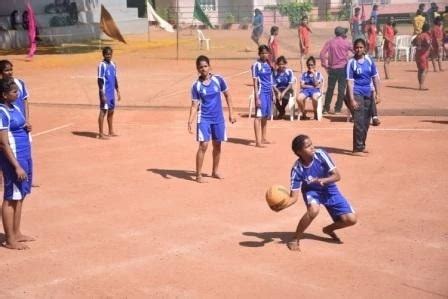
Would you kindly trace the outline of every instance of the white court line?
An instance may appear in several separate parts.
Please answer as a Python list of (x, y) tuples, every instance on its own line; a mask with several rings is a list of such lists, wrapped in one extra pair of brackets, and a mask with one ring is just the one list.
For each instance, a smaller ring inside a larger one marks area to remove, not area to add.
[(37, 133), (32, 135), (32, 137), (34, 137), (42, 135), (58, 130), (68, 127), (73, 125), (73, 123), (68, 123), (70, 124), (67, 124), (54, 128), (44, 131)]

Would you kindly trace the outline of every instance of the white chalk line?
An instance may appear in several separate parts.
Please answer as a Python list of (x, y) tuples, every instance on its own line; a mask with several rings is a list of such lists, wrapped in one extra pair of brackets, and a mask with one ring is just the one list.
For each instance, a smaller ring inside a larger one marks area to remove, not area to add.
[[(426, 128), (372, 128), (368, 131), (374, 131), (397, 132), (441, 132), (448, 131), (448, 129)], [(331, 130), (352, 131), (354, 127), (334, 128), (329, 128), (331, 127), (323, 128), (301, 127), (301, 129), (308, 130)], [(129, 126), (139, 126), (152, 127), (156, 128), (162, 125), (158, 124), (132, 123), (120, 123), (120, 125)], [(249, 126), (244, 125), (240, 126), (241, 125), (232, 125), (228, 124), (227, 128), (238, 129), (253, 129), (253, 125), (247, 125)], [(172, 129), (186, 129), (187, 125), (173, 125), (165, 127)], [(268, 124), (268, 129), (289, 129), (292, 127), (282, 126), (269, 126)]]
[(67, 124), (57, 127), (50, 129), (34, 134), (32, 134), (32, 137), (35, 137), (46, 134), (62, 129), (73, 125), (73, 123), (68, 123), (70, 124)]

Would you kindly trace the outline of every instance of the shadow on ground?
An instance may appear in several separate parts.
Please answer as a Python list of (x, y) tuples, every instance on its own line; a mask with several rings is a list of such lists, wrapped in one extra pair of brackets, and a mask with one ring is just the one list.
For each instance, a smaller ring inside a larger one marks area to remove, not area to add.
[(72, 131), (72, 134), (78, 136), (92, 138), (96, 139), (97, 137), (98, 139), (98, 133), (94, 132), (86, 131)]
[(339, 148), (330, 147), (322, 146), (318, 146), (318, 148), (322, 149), (329, 153), (333, 154), (348, 155), (352, 156), (352, 150), (343, 149)]
[[(152, 172), (161, 176), (166, 179), (176, 178), (181, 179), (192, 181), (195, 181), (196, 176), (196, 172), (194, 171), (187, 170), (167, 169), (163, 169), (149, 168), (151, 169), (147, 169), (147, 171)], [(203, 177), (206, 177), (208, 175), (202, 174)]]
[(244, 139), (242, 138), (232, 137), (227, 139), (227, 142), (237, 144), (249, 146), (252, 146), (253, 142), (254, 144), (253, 140)]
[[(252, 241), (245, 241), (239, 242), (239, 245), (245, 247), (262, 247), (266, 244), (271, 242), (275, 242), (279, 244), (285, 244), (290, 241), (294, 238), (294, 232), (263, 232), (259, 233), (255, 232), (243, 232), (243, 236), (249, 236), (258, 238), (260, 240)], [(338, 244), (336, 241), (329, 237), (323, 237), (308, 233), (304, 233), (301, 239), (307, 239), (336, 244)]]
[(421, 122), (437, 123), (438, 124), (448, 124), (448, 121), (438, 120), (421, 120)]

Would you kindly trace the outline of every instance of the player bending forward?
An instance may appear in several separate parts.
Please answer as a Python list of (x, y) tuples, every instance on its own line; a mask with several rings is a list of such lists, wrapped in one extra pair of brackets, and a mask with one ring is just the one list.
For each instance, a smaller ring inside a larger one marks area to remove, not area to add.
[(292, 142), (292, 150), (298, 157), (291, 171), (291, 192), (289, 201), (286, 205), (282, 206), (279, 210), (283, 209), (295, 203), (299, 196), (300, 191), (307, 207), (307, 211), (302, 217), (298, 224), (294, 238), (288, 244), (289, 250), (300, 250), (299, 242), (304, 232), (318, 214), (320, 209), (320, 205), (324, 205), (334, 222), (323, 228), (323, 232), (328, 235), (336, 242), (342, 243), (334, 231), (346, 227), (354, 225), (357, 221), (357, 217), (353, 209), (348, 201), (339, 191), (335, 183), (340, 180), (340, 175), (336, 167), (326, 152), (321, 149), (315, 149), (310, 138), (305, 135), (298, 135)]

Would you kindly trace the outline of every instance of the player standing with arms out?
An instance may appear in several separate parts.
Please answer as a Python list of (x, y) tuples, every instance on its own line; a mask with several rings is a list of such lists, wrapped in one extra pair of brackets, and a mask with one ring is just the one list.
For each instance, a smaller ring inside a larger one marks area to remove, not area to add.
[(256, 147), (263, 147), (263, 144), (267, 144), (269, 143), (266, 138), (267, 132), (267, 121), (272, 113), (273, 91), (273, 72), (268, 60), (270, 52), (268, 46), (264, 45), (260, 45), (258, 49), (259, 59), (251, 66), (254, 89), (254, 98), (256, 110), (256, 114), (254, 120), (254, 126)]
[(280, 208), (283, 209), (295, 203), (298, 200), (300, 192), (306, 205), (307, 210), (299, 222), (293, 239), (288, 244), (288, 249), (296, 251), (300, 251), (300, 240), (304, 232), (319, 213), (320, 205), (324, 205), (333, 220), (333, 223), (323, 228), (323, 232), (331, 237), (335, 242), (342, 243), (334, 231), (336, 230), (355, 225), (357, 221), (357, 217), (353, 209), (348, 201), (340, 192), (335, 183), (340, 180), (340, 173), (331, 159), (325, 151), (321, 149), (315, 149), (310, 138), (305, 135), (299, 135), (292, 140), (292, 150), (298, 157), (291, 171), (291, 190), (289, 202)]
[(34, 241), (34, 238), (22, 234), (20, 226), (23, 201), (27, 195), (31, 192), (32, 172), (31, 146), (26, 125), (25, 117), (19, 108), (13, 104), (16, 100), (19, 94), (18, 87), (12, 78), (5, 78), (0, 80), (0, 165), (3, 172), (4, 182), (4, 200), (2, 206), (2, 217), (6, 240), (2, 245), (10, 249), (16, 249), (20, 250), (30, 248), (22, 242)]
[(197, 139), (199, 146), (196, 156), (196, 180), (199, 184), (203, 182), (202, 173), (202, 167), (205, 154), (210, 140), (212, 140), (213, 152), (213, 162), (212, 177), (222, 179), (218, 171), (221, 151), (221, 141), (227, 141), (226, 128), (221, 98), (221, 93), (223, 93), (229, 109), (229, 121), (234, 124), (236, 120), (233, 116), (233, 107), (228, 87), (223, 77), (210, 73), (210, 62), (208, 57), (202, 55), (196, 58), (196, 66), (199, 76), (198, 80), (194, 82), (191, 90), (192, 100), (188, 122), (188, 130), (192, 135), (193, 131), (193, 122), (197, 112)]
[[(100, 104), (100, 111), (98, 119), (99, 131), (98, 139), (107, 139), (107, 138), (103, 131), (103, 125), (104, 119), (107, 113), (107, 119), (109, 134), (109, 136), (114, 137), (116, 136), (113, 126), (113, 119), (115, 107), (115, 98), (119, 101), (121, 100), (118, 84), (117, 73), (117, 69), (115, 65), (112, 61), (113, 50), (109, 47), (104, 47), (102, 51), (103, 60), (98, 67), (98, 81)], [(117, 97), (115, 97), (115, 89), (116, 93)]]
[[(372, 111), (373, 101), (380, 104), (380, 88), (379, 75), (375, 63), (369, 56), (365, 54), (366, 44), (365, 39), (356, 39), (353, 45), (355, 54), (353, 58), (349, 60), (346, 71), (347, 75), (347, 87), (348, 99), (353, 115), (354, 122), (353, 133), (353, 155), (362, 156), (367, 152), (365, 144), (370, 123), (371, 118), (373, 114)], [(371, 84), (373, 81), (374, 93)], [(375, 99), (373, 95), (375, 93)]]

